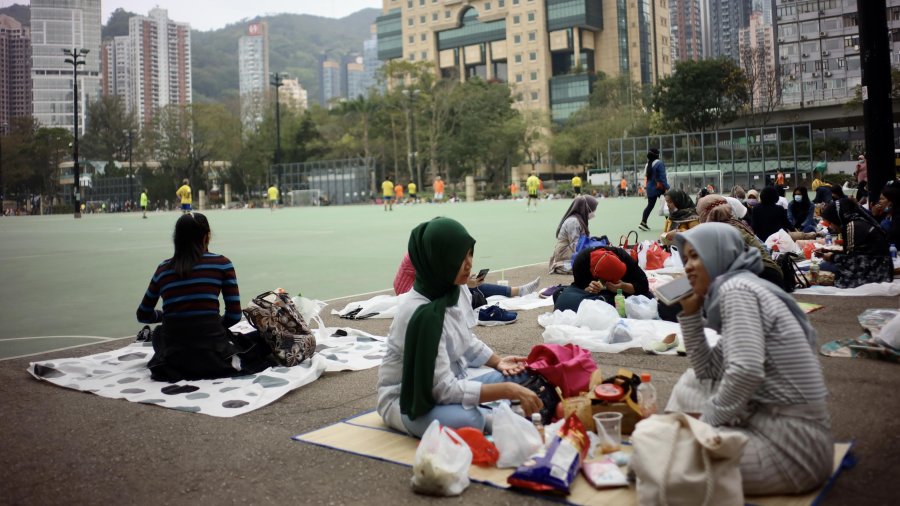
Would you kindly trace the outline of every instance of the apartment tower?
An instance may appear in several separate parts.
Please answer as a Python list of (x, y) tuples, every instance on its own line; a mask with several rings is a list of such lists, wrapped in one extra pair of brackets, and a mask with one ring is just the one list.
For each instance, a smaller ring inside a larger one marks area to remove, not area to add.
[(269, 96), (269, 54), (267, 25), (265, 21), (250, 23), (244, 36), (240, 36), (238, 53), (239, 67), (239, 82), (242, 122), (246, 128), (254, 126), (260, 123), (262, 119), (267, 97)]
[(5, 15), (0, 15), (0, 134), (9, 133), (13, 118), (30, 117), (32, 113), (31, 52), (30, 31), (13, 18)]

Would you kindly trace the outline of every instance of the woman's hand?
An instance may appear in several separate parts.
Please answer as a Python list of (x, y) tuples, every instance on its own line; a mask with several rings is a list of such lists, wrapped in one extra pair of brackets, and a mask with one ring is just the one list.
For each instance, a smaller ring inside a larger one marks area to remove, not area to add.
[(829, 252), (824, 252), (822, 255), (823, 260), (829, 262), (833, 262), (834, 252), (827, 251)]
[(482, 283), (483, 285), (483, 279), (473, 277), (468, 279), (467, 284), (468, 288), (472, 288), (473, 289), (479, 287)]
[(683, 314), (688, 315), (692, 315), (698, 312), (703, 306), (705, 298), (705, 294), (699, 295), (695, 293), (682, 299), (678, 302), (682, 305)]
[(620, 281), (619, 283), (606, 282), (605, 287), (608, 291), (615, 292), (620, 289), (623, 291), (623, 294), (631, 295), (634, 294), (634, 288), (632, 284)]
[(495, 368), (505, 376), (513, 376), (521, 373), (525, 371), (526, 361), (526, 357), (520, 356), (507, 356), (500, 359)]
[(589, 285), (585, 289), (586, 292), (593, 294), (597, 294), (601, 292), (604, 286), (598, 281), (591, 281)]
[(532, 391), (518, 384), (509, 382), (505, 384), (508, 388), (508, 394), (507, 398), (510, 400), (518, 400), (527, 417), (530, 419), (532, 413), (538, 412), (543, 408), (543, 404), (540, 398)]

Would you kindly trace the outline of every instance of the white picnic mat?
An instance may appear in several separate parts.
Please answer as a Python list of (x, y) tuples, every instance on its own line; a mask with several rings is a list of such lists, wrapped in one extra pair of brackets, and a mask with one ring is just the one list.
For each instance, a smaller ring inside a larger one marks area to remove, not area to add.
[(373, 335), (357, 329), (343, 327), (341, 328), (320, 328), (313, 331), (316, 337), (317, 347), (315, 356), (322, 356), (326, 361), (326, 372), (351, 371), (357, 371), (379, 366), (386, 352), (386, 337)]
[[(341, 309), (332, 309), (331, 314), (348, 319), (381, 319), (394, 318), (398, 308), (402, 302), (405, 294), (399, 296), (385, 295), (378, 295), (369, 299), (351, 302)], [(553, 307), (553, 301), (549, 298), (540, 298), (537, 292), (526, 296), (512, 297), (507, 297), (499, 295), (487, 297), (488, 304), (496, 304), (506, 310), (526, 310), (544, 307)]]
[(798, 289), (794, 291), (794, 295), (814, 295), (837, 296), (896, 296), (900, 295), (900, 279), (894, 279), (893, 282), (873, 283), (866, 284), (853, 288), (839, 288), (832, 286), (813, 286), (808, 288)]
[(544, 307), (553, 307), (553, 301), (551, 297), (543, 298), (539, 297), (539, 291), (525, 296), (507, 297), (500, 295), (491, 296), (486, 299), (489, 305), (497, 304), (503, 309), (512, 311), (525, 310), (529, 310)]
[(230, 378), (184, 381), (174, 383), (158, 382), (151, 379), (147, 363), (153, 355), (152, 343), (136, 342), (120, 349), (79, 358), (65, 358), (30, 363), (27, 371), (34, 377), (66, 388), (93, 393), (99, 396), (161, 406), (167, 408), (219, 417), (232, 417), (252, 411), (272, 403), (290, 391), (315, 381), (327, 368), (327, 360), (319, 353), (297, 367), (273, 367), (256, 374)]

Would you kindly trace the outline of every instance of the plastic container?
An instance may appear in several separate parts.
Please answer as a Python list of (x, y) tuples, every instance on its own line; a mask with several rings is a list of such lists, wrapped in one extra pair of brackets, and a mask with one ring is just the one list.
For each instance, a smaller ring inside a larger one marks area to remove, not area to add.
[(890, 250), (890, 255), (893, 260), (897, 260), (897, 254), (898, 254), (896, 245), (892, 243), (891, 242), (889, 252)]
[(517, 415), (518, 415), (524, 418), (526, 417), (525, 413), (523, 409), (519, 400), (512, 400), (511, 403), (511, 411)]
[(819, 262), (813, 259), (809, 269), (809, 283), (814, 285), (818, 284), (818, 280), (820, 269)]
[(618, 289), (615, 298), (615, 306), (618, 313), (620, 317), (625, 318), (626, 316), (625, 297), (623, 293), (622, 289)]
[(540, 413), (536, 412), (531, 414), (531, 419), (532, 423), (537, 430), (539, 435), (540, 435), (543, 442), (545, 440), (544, 427), (542, 417)]
[(832, 246), (833, 244), (833, 240), (832, 236), (830, 232), (827, 232), (825, 236), (825, 245), (828, 246)]
[(651, 375), (647, 373), (643, 373), (641, 376), (641, 384), (637, 387), (638, 403), (643, 417), (646, 418), (657, 413), (658, 409), (657, 400), (657, 393), (655, 387), (651, 382)]

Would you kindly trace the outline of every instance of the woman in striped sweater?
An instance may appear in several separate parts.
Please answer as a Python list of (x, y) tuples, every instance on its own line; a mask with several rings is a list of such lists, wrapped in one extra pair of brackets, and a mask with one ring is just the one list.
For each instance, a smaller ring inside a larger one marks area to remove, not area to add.
[[(773, 284), (762, 281), (757, 275), (762, 271), (761, 253), (755, 248), (748, 248), (735, 227), (722, 223), (706, 223), (676, 236), (675, 240), (684, 259), (685, 271), (694, 293), (681, 301), (683, 311), (678, 317), (692, 369), (686, 371), (674, 388), (666, 410), (699, 414), (702, 421), (725, 430), (737, 430), (750, 437), (740, 461), (744, 492), (749, 495), (805, 492), (821, 485), (830, 475), (833, 462), (833, 445), (826, 402), (827, 391), (816, 353), (817, 334), (794, 299)], [(704, 335), (704, 326), (721, 333), (721, 340), (711, 348)]]
[[(208, 252), (211, 233), (207, 218), (199, 213), (186, 213), (177, 220), (173, 237), (174, 255), (160, 263), (153, 275), (137, 312), (137, 321), (148, 324), (159, 323), (164, 324), (153, 335), (154, 356), (148, 364), (154, 380), (175, 382), (185, 379), (210, 379), (258, 372), (274, 364), (262, 346), (253, 347), (253, 353), (244, 353), (244, 347), (235, 344), (235, 338), (227, 329), (241, 319), (240, 293), (234, 268), (228, 257)], [(219, 314), (219, 299), (220, 293), (225, 304), (225, 315)], [(162, 310), (155, 309), (160, 296), (163, 300)]]

